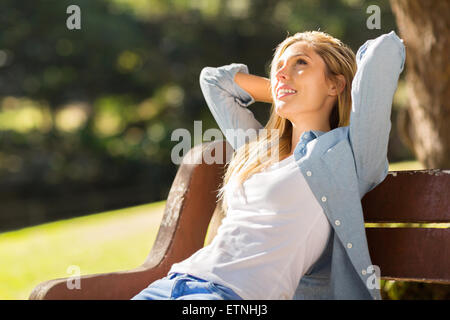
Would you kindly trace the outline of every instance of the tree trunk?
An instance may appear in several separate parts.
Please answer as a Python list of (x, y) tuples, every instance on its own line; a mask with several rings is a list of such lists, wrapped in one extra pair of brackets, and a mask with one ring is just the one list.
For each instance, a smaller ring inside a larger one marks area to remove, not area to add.
[(402, 133), (401, 138), (412, 150), (420, 162), (427, 168), (450, 169), (450, 92), (449, 87), (450, 65), (449, 55), (450, 49), (450, 1), (444, 0), (390, 0), (391, 7), (395, 15), (400, 35), (404, 42), (406, 49), (406, 65), (405, 69), (409, 102), (409, 106), (399, 118), (399, 129)]

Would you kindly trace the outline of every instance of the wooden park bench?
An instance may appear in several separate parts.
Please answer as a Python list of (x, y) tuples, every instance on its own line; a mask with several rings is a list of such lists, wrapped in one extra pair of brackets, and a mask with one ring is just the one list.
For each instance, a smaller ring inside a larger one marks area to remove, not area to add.
[[(382, 279), (450, 284), (450, 228), (436, 228), (422, 227), (422, 223), (450, 223), (450, 170), (391, 171), (384, 181), (364, 196), (362, 200), (365, 222), (373, 224), (365, 226), (372, 263), (380, 267)], [(148, 257), (142, 266), (126, 271), (81, 276), (79, 289), (69, 289), (66, 278), (51, 280), (39, 284), (31, 293), (29, 299), (129, 299), (145, 288), (152, 282), (166, 275), (172, 264), (185, 259), (204, 246), (206, 233), (209, 225), (207, 244), (213, 238), (221, 220), (222, 212), (216, 202), (216, 196), (224, 171), (224, 164), (206, 164), (202, 159), (205, 152), (211, 153), (215, 146), (224, 147), (223, 163), (229, 160), (232, 150), (227, 141), (217, 140), (195, 146), (183, 159), (169, 193), (164, 213), (157, 237)], [(378, 223), (407, 223), (402, 227), (382, 227)], [(192, 156), (199, 164), (183, 161)]]

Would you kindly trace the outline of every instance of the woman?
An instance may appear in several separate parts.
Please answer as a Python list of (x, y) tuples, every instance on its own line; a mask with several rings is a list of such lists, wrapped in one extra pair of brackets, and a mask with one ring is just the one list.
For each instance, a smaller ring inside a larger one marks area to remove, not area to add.
[[(217, 68), (206, 67), (201, 71), (200, 84), (206, 101), (217, 123), (236, 152), (228, 165), (220, 193), (226, 214), (212, 242), (185, 260), (173, 265), (166, 277), (151, 284), (132, 299), (380, 299), (377, 269), (371, 262), (367, 246), (361, 202), (363, 196), (384, 180), (388, 172), (387, 149), (390, 127), (390, 115), (393, 96), (405, 61), (405, 49), (402, 42), (394, 32), (367, 41), (358, 51), (356, 55), (340, 41), (323, 32), (311, 31), (296, 34), (287, 38), (277, 47), (271, 64), (270, 79), (249, 75), (247, 65), (235, 63)], [(273, 103), (265, 134), (249, 141), (242, 139), (242, 133), (264, 128), (246, 107), (256, 101)]]

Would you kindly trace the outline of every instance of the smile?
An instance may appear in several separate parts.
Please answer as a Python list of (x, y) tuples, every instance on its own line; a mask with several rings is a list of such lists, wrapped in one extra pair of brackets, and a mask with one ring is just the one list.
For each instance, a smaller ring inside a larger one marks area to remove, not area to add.
[(281, 89), (278, 91), (277, 98), (278, 99), (280, 99), (290, 95), (296, 94), (297, 92), (296, 90), (286, 89)]

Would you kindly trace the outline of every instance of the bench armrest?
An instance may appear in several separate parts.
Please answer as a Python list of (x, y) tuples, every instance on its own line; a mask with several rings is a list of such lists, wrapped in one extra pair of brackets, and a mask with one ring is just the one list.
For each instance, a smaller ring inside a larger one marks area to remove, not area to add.
[(76, 288), (70, 289), (67, 283), (68, 280), (72, 282), (73, 278), (63, 278), (46, 281), (41, 283), (33, 289), (29, 297), (32, 300), (63, 300), (67, 299), (72, 300), (101, 300), (111, 300), (130, 299), (142, 290), (152, 282), (164, 276), (164, 268), (149, 268), (141, 267), (133, 270), (119, 272), (89, 275), (81, 276), (79, 289)]

